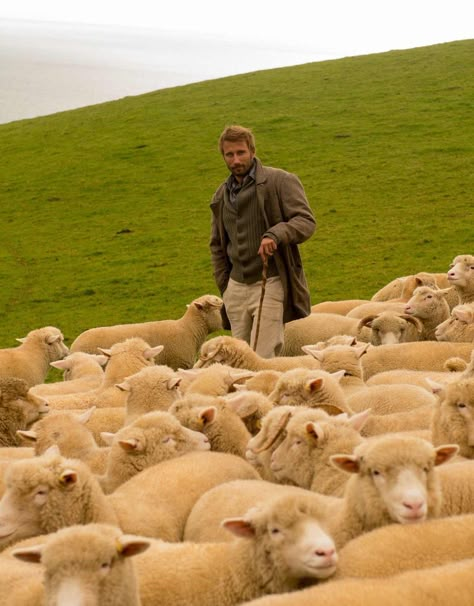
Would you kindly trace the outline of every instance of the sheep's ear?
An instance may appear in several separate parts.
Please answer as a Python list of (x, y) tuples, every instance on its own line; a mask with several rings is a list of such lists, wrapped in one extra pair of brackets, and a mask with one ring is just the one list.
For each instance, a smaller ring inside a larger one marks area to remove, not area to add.
[(211, 407), (204, 408), (199, 411), (199, 417), (201, 420), (204, 426), (209, 424), (213, 422), (215, 420), (217, 413), (217, 408), (213, 406), (209, 406)]
[(354, 414), (348, 419), (349, 423), (356, 431), (360, 431), (363, 427), (368, 419), (373, 409), (369, 408), (358, 413)]
[(102, 440), (107, 446), (111, 446), (113, 441), (115, 434), (110, 432), (100, 432), (100, 436)]
[(129, 392), (130, 390), (130, 386), (128, 382), (126, 381), (121, 382), (123, 383), (115, 384), (115, 385), (118, 389), (124, 392)]
[(323, 360), (324, 356), (323, 352), (321, 350), (313, 349), (315, 345), (306, 345), (301, 347), (302, 351), (307, 354), (310, 355), (317, 360), (321, 362)]
[(160, 354), (163, 351), (164, 347), (163, 345), (158, 345), (157, 347), (151, 348), (148, 349), (143, 352), (145, 359), (149, 360), (154, 358)]
[(97, 350), (103, 355), (107, 357), (108, 360), (110, 358), (112, 354), (111, 349), (107, 349), (99, 347), (97, 347)]
[(459, 445), (455, 444), (448, 444), (446, 445), (442, 445), (436, 448), (435, 449), (435, 466), (440, 465), (450, 460), (457, 455), (460, 449)]
[(258, 409), (258, 405), (256, 401), (249, 401), (247, 389), (243, 393), (241, 392), (233, 395), (226, 400), (227, 405), (241, 418), (245, 418), (255, 413)]
[(247, 538), (251, 538), (255, 537), (255, 529), (251, 522), (243, 518), (229, 518), (222, 521), (222, 527), (229, 531), (233, 534), (239, 537)]
[(318, 424), (314, 422), (308, 422), (305, 426), (306, 431), (313, 439), (318, 440), (322, 440), (324, 437), (324, 431), (322, 427)]
[(46, 338), (46, 343), (49, 345), (59, 341), (62, 341), (62, 336), (60, 335), (51, 335)]
[(174, 378), (170, 378), (167, 382), (167, 389), (171, 391), (172, 390), (178, 389), (182, 380), (181, 377), (172, 377)]
[(44, 545), (39, 545), (35, 546), (27, 547), (15, 549), (12, 553), (14, 557), (22, 561), (30, 563), (40, 563), (43, 549)]
[(144, 445), (137, 438), (131, 438), (126, 440), (119, 440), (118, 442), (121, 448), (126, 452), (139, 452), (144, 450)]
[(425, 380), (428, 385), (430, 388), (433, 394), (437, 395), (441, 395), (445, 388), (445, 386), (441, 383), (435, 381), (427, 377)]
[(356, 474), (360, 471), (360, 467), (358, 458), (354, 455), (337, 454), (330, 457), (330, 461), (333, 466), (339, 469), (348, 473)]
[(37, 441), (37, 434), (35, 431), (31, 430), (17, 430), (16, 433), (20, 438), (27, 442), (33, 442), (33, 443)]
[(128, 535), (123, 535), (117, 539), (117, 551), (121, 556), (126, 557), (130, 557), (142, 553), (148, 549), (151, 545), (151, 541), (143, 537), (140, 537)]
[(97, 354), (92, 354), (100, 366), (104, 367), (107, 363), (109, 359), (109, 357), (105, 355)]
[(67, 487), (71, 487), (77, 483), (78, 477), (76, 470), (66, 469), (61, 474), (59, 478), (59, 481), (62, 486)]
[(306, 385), (309, 392), (312, 393), (319, 391), (322, 389), (324, 383), (324, 379), (322, 378), (317, 378), (310, 381), (308, 381)]
[(71, 365), (70, 362), (71, 361), (66, 358), (63, 359), (50, 362), (50, 366), (60, 370), (65, 370), (70, 369)]
[(54, 455), (61, 455), (60, 449), (58, 445), (56, 444), (54, 444), (50, 446), (43, 452), (43, 456), (45, 455), (49, 456)]
[(317, 408), (322, 410), (331, 416), (338, 416), (345, 411), (341, 410), (343, 409), (331, 404), (322, 403), (318, 404), (317, 403)]
[(333, 377), (338, 381), (342, 381), (341, 380), (344, 376), (346, 371), (343, 369), (329, 374)]
[(26, 337), (22, 337), (24, 338), (16, 338), (16, 342), (17, 341), (21, 343), (25, 343), (26, 341)]
[(77, 415), (76, 417), (78, 421), (82, 424), (86, 424), (90, 419), (92, 415), (96, 409), (96, 406), (94, 406), (82, 413)]
[(365, 343), (365, 344), (357, 346), (354, 346), (353, 348), (356, 353), (357, 357), (362, 357), (362, 355), (366, 354), (370, 346), (370, 343)]

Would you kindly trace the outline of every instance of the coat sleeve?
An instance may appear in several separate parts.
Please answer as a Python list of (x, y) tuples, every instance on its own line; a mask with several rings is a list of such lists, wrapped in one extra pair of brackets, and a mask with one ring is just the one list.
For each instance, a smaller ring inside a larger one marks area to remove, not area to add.
[(302, 184), (298, 177), (291, 173), (282, 173), (276, 184), (276, 189), (275, 193), (278, 198), (283, 221), (275, 224), (267, 230), (266, 235), (273, 236), (276, 240), (278, 244), (299, 244), (310, 238), (316, 229), (316, 221), (308, 201)]
[(221, 207), (216, 204), (217, 192), (211, 203), (212, 213), (210, 244), (211, 260), (213, 268), (214, 279), (221, 294), (226, 290), (230, 273), (230, 263), (227, 254), (224, 238), (219, 228)]

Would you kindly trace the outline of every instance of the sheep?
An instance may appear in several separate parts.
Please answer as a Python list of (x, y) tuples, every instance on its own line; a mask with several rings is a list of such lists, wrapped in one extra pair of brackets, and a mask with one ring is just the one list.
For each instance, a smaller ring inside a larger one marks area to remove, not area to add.
[(285, 325), (284, 336), (284, 345), (281, 356), (300, 356), (301, 352), (303, 346), (317, 343), (338, 335), (352, 336), (362, 341), (368, 341), (370, 336), (369, 332), (367, 328), (359, 329), (359, 319), (332, 313), (316, 313), (303, 318), (289, 322)]
[(51, 362), (64, 358), (70, 352), (65, 344), (63, 335), (57, 327), (48, 326), (30, 331), (26, 337), (17, 339), (20, 343), (19, 347), (0, 349), (0, 378), (15, 377), (25, 380), (29, 387), (43, 383), (49, 371)]
[(84, 351), (90, 353), (98, 353), (99, 349), (112, 347), (116, 343), (132, 337), (141, 337), (153, 347), (159, 345), (166, 346), (159, 362), (175, 369), (192, 367), (199, 349), (209, 334), (222, 329), (222, 323), (221, 310), (223, 302), (219, 297), (212, 295), (204, 295), (191, 302), (182, 317), (176, 320), (171, 319), (129, 324), (92, 328), (80, 334), (71, 345), (71, 352)]
[(395, 278), (374, 294), (371, 298), (372, 301), (387, 301), (397, 299), (407, 301), (411, 297), (416, 287), (425, 285), (433, 287), (444, 288), (450, 286), (446, 273), (438, 273), (420, 272), (417, 274)]
[(234, 384), (234, 389), (237, 391), (243, 390), (256, 391), (268, 396), (273, 390), (282, 372), (275, 370), (269, 369), (254, 372), (253, 376), (247, 379), (242, 383), (238, 383)]
[(382, 312), (392, 311), (396, 313), (403, 314), (405, 309), (405, 302), (401, 301), (388, 301), (380, 302), (370, 301), (370, 302), (359, 305), (361, 306), (356, 307), (349, 312), (346, 317), (360, 320), (370, 315), (376, 315)]
[(321, 407), (330, 414), (339, 414), (343, 412), (353, 413), (351, 409), (347, 404), (346, 397), (339, 383), (345, 371), (333, 374), (320, 370), (313, 370), (305, 368), (298, 368), (283, 372), (269, 398), (276, 405), (289, 405), (313, 407)]
[(286, 426), (284, 439), (273, 452), (271, 458), (271, 470), (277, 480), (291, 483), (306, 489), (334, 496), (342, 496), (349, 475), (333, 467), (330, 463), (330, 458), (333, 454), (342, 453), (352, 454), (354, 448), (363, 442), (360, 431), (367, 419), (368, 411), (348, 418), (344, 415), (333, 417), (315, 417), (311, 412), (305, 411), (301, 413), (295, 413)]
[[(124, 426), (125, 421), (126, 411), (124, 407), (113, 407), (95, 408), (93, 405), (89, 410), (93, 410), (88, 418), (87, 423), (87, 428), (90, 432), (98, 445), (103, 445), (101, 434), (105, 431), (115, 433)], [(85, 414), (88, 410), (80, 409), (68, 409), (67, 412), (79, 415)], [(52, 416), (56, 414), (62, 414), (62, 410), (52, 411), (48, 414)]]
[(392, 311), (384, 311), (377, 314), (373, 314), (363, 317), (359, 323), (359, 329), (365, 327), (370, 329), (370, 335), (369, 342), (375, 346), (404, 342), (419, 341), (423, 328), (423, 324), (416, 318), (411, 316), (406, 313), (402, 314)]
[(474, 461), (463, 459), (459, 457), (453, 460), (451, 464), (437, 470), (443, 497), (440, 513), (441, 516), (450, 516), (470, 513), (474, 513)]
[(408, 413), (422, 407), (426, 407), (433, 408), (436, 403), (436, 398), (432, 393), (420, 386), (401, 383), (395, 384), (371, 385), (348, 396), (347, 399), (347, 405), (352, 411), (357, 412), (370, 408), (373, 415), (389, 415), (397, 413)]
[(26, 443), (31, 444), (34, 448), (36, 455), (41, 455), (51, 446), (56, 445), (63, 456), (67, 458), (77, 458), (87, 463), (94, 473), (100, 474), (105, 472), (110, 448), (99, 448), (91, 432), (85, 426), (94, 412), (94, 407), (79, 414), (75, 414), (68, 411), (62, 411), (50, 414), (37, 422), (28, 431), (19, 431), (18, 433)]
[(47, 413), (49, 409), (47, 403), (41, 398), (32, 395), (28, 390), (28, 386), (25, 380), (13, 377), (7, 378), (0, 377), (0, 446), (4, 447), (11, 446), (20, 446), (20, 441), (16, 433), (17, 431), (26, 429), (43, 415)]
[(474, 304), (466, 304), (457, 306), (452, 309), (450, 317), (436, 327), (435, 336), (438, 341), (459, 342), (474, 342)]
[(143, 339), (136, 337), (117, 343), (109, 350), (101, 350), (109, 359), (104, 374), (102, 383), (97, 389), (82, 393), (53, 396), (46, 398), (52, 409), (85, 409), (93, 406), (104, 407), (124, 406), (127, 393), (116, 386), (126, 378), (145, 367), (154, 365), (155, 357), (162, 352), (163, 346), (150, 347)]
[(110, 451), (106, 460), (106, 466), (105, 473), (99, 477), (99, 481), (106, 494), (113, 492), (117, 487), (142, 470), (148, 467), (195, 450), (210, 450), (209, 440), (202, 433), (185, 428), (174, 416), (167, 412), (155, 411), (140, 416), (131, 424), (123, 428), (115, 434), (111, 434)]
[[(44, 571), (44, 603), (60, 606), (76, 604), (99, 604), (103, 606), (141, 606), (138, 581), (131, 557), (144, 552), (152, 542), (144, 537), (127, 536), (114, 526), (103, 524), (88, 524), (84, 526), (76, 525), (62, 529), (46, 537), (44, 543), (27, 547), (18, 547), (13, 550), (12, 556), (24, 562), (41, 563)], [(37, 603), (41, 603), (42, 587), (29, 588), (30, 595), (36, 595)], [(23, 580), (29, 586), (30, 570)]]
[[(346, 484), (343, 496), (337, 497), (309, 491), (329, 513), (328, 526), (338, 548), (357, 536), (379, 527), (394, 523), (405, 524), (419, 523), (441, 514), (441, 484), (435, 467), (450, 460), (457, 452), (456, 445), (445, 445), (436, 448), (426, 440), (409, 436), (391, 435), (376, 439), (362, 441), (351, 454), (335, 454), (330, 456), (330, 463), (352, 475)], [(191, 512), (186, 528), (185, 537), (202, 540), (216, 536), (218, 523), (225, 517), (239, 512), (239, 507), (258, 503), (272, 493), (271, 482), (262, 481), (230, 483), (228, 488), (223, 484), (195, 503), (196, 512)], [(205, 511), (204, 520), (207, 527), (197, 531), (199, 512)], [(283, 486), (292, 490), (296, 487)]]
[(195, 431), (201, 431), (208, 437), (212, 451), (225, 452), (244, 457), (251, 435), (245, 424), (224, 398), (195, 394), (189, 394), (184, 397), (175, 401), (169, 408), (169, 412), (176, 417), (183, 426)]
[(423, 286), (415, 289), (413, 295), (406, 304), (405, 309), (405, 313), (412, 317), (421, 321), (422, 325), (421, 338), (418, 340), (436, 340), (435, 333), (436, 327), (450, 317), (450, 309), (447, 298), (451, 291), (451, 288), (443, 289), (434, 289), (427, 286)]
[(198, 544), (190, 542), (172, 545), (155, 542), (148, 551), (135, 559), (143, 606), (154, 605), (158, 603), (194, 606), (233, 606), (258, 596), (298, 589), (304, 583), (312, 583), (329, 578), (335, 571), (337, 564), (337, 555), (333, 541), (325, 529), (325, 516), (311, 498), (307, 499), (305, 495), (291, 495), (278, 497), (259, 507), (250, 509), (243, 516), (228, 518), (223, 521), (224, 527), (238, 537), (234, 541)]
[(242, 419), (250, 434), (255, 435), (260, 431), (263, 417), (273, 409), (273, 404), (266, 395), (258, 391), (247, 390), (243, 390), (236, 393), (232, 393), (225, 396), (226, 406), (232, 410)]
[(447, 274), (447, 278), (450, 285), (454, 286), (459, 298), (459, 304), (472, 303), (474, 302), (474, 255), (458, 255), (453, 260)]
[(236, 369), (226, 365), (218, 363), (206, 368), (178, 369), (177, 374), (183, 381), (180, 382), (180, 390), (182, 394), (193, 393), (198, 393), (215, 396), (222, 396), (232, 391), (236, 382), (240, 381), (244, 381), (256, 375), (252, 371)]
[(458, 606), (471, 606), (474, 589), (474, 559), (467, 559), (431, 568), (419, 570), (412, 570), (385, 578), (375, 579), (343, 579), (329, 582), (294, 593), (284, 593), (280, 595), (270, 596), (246, 602), (241, 606), (378, 606), (382, 603), (386, 606), (413, 606), (421, 604), (432, 606), (451, 604)]
[(234, 479), (258, 479), (258, 475), (251, 465), (239, 457), (223, 453), (194, 451), (145, 469), (128, 480), (109, 495), (104, 494), (97, 479), (86, 464), (76, 459), (66, 459), (58, 454), (48, 452), (40, 456), (11, 462), (5, 474), (6, 490), (0, 502), (0, 550), (21, 539), (55, 531), (62, 527), (82, 523), (103, 522), (119, 526), (125, 533), (138, 534), (170, 541), (182, 541), (185, 522), (196, 500), (206, 491), (220, 483)]
[(474, 344), (426, 341), (409, 343), (402, 343), (391, 345), (383, 345), (369, 349), (361, 360), (364, 380), (368, 380), (373, 375), (383, 371), (402, 368), (406, 369), (438, 371), (444, 370), (444, 365), (447, 359), (455, 356), (460, 357), (468, 361), (474, 348)]
[(432, 382), (432, 386), (439, 399), (438, 404), (435, 408), (431, 418), (431, 431), (433, 444), (438, 445), (444, 443), (457, 443), (460, 448), (459, 455), (474, 460), (474, 379), (457, 381), (446, 385)]
[(334, 313), (342, 315), (346, 315), (350, 310), (359, 305), (369, 301), (366, 299), (348, 299), (350, 300), (324, 301), (320, 302), (311, 306), (311, 313)]
[(166, 411), (169, 407), (180, 395), (179, 391), (180, 381), (175, 372), (169, 366), (163, 365), (155, 365), (153, 366), (147, 366), (126, 378), (120, 383), (116, 384), (117, 388), (125, 393), (125, 398), (126, 416), (125, 423), (128, 424), (143, 414), (156, 410)]
[(413, 569), (429, 568), (465, 558), (474, 558), (474, 514), (465, 514), (427, 520), (415, 525), (390, 525), (375, 529), (348, 542), (339, 552), (338, 570), (334, 576), (335, 579), (350, 577), (370, 578), (387, 576)]
[(61, 360), (51, 362), (50, 366), (63, 371), (63, 381), (57, 381), (53, 383), (45, 383), (36, 385), (31, 388), (31, 392), (37, 395), (45, 397), (49, 395), (55, 395), (88, 391), (97, 388), (103, 380), (103, 368), (109, 359), (103, 354), (97, 355), (78, 352), (68, 355)]
[(283, 371), (298, 367), (318, 368), (319, 364), (310, 356), (296, 356), (292, 357), (280, 356), (270, 359), (263, 358), (254, 352), (248, 344), (243, 340), (228, 336), (219, 336), (209, 339), (201, 348), (199, 358), (195, 364), (195, 368), (204, 368), (213, 364), (218, 363), (226, 364), (236, 368), (242, 368), (255, 371), (266, 370), (273, 369), (271, 370)]

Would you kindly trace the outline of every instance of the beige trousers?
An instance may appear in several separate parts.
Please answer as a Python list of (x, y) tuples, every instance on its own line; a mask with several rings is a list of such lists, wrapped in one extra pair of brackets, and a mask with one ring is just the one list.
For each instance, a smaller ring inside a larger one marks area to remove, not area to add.
[[(223, 299), (231, 326), (232, 336), (245, 340), (253, 348), (262, 288), (262, 281), (252, 284), (243, 284), (230, 279), (226, 290), (223, 295)], [(272, 277), (267, 280), (263, 302), (256, 353), (262, 357), (267, 358), (275, 357), (282, 349), (284, 336), (283, 311), (284, 293), (280, 277)]]

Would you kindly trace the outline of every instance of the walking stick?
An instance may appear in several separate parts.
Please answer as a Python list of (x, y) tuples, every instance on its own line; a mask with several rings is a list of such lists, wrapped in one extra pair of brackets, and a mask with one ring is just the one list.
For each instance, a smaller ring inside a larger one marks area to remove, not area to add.
[(268, 258), (266, 257), (263, 264), (262, 275), (262, 285), (257, 317), (256, 329), (255, 334), (253, 346), (253, 351), (256, 351), (257, 347), (259, 333), (263, 302), (265, 294), (266, 284), (267, 280)]

